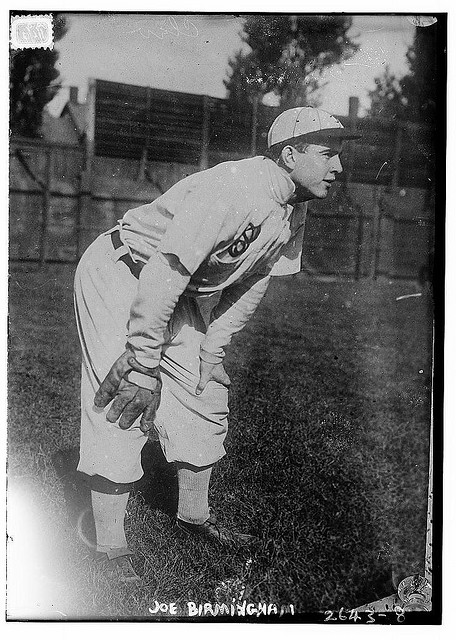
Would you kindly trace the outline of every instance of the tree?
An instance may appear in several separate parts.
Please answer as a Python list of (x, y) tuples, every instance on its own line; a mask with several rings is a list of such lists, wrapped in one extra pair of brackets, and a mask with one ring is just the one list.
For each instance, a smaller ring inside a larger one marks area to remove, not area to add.
[(402, 80), (401, 84), (404, 97), (407, 101), (406, 118), (427, 123), (434, 123), (436, 112), (437, 80), (437, 24), (416, 28), (413, 44), (407, 52), (407, 59), (410, 72)]
[(249, 52), (239, 50), (229, 62), (231, 73), (229, 79), (224, 81), (230, 99), (241, 104), (271, 92), (276, 93), (282, 107), (291, 107), (302, 104), (318, 105), (318, 89), (322, 87), (322, 73), (326, 67), (339, 63), (351, 57), (360, 48), (346, 34), (352, 23), (351, 17), (342, 16), (255, 15), (247, 17), (243, 28), (242, 39), (250, 48)]
[[(60, 87), (58, 83), (59, 72), (54, 68), (59, 56), (57, 50), (41, 49), (36, 48), (11, 51), (10, 64), (10, 128), (13, 133), (29, 137), (37, 137), (42, 123), (42, 114), (44, 106), (54, 97)], [(66, 19), (60, 14), (53, 14), (54, 20), (54, 40), (57, 41), (63, 37), (67, 31)], [(22, 12), (15, 12), (16, 16)]]
[(387, 65), (382, 76), (375, 78), (376, 88), (368, 93), (371, 103), (368, 115), (394, 119), (405, 119), (406, 100), (402, 93), (401, 80), (394, 75), (390, 70), (389, 64)]
[(370, 115), (379, 115), (429, 124), (434, 124), (436, 113), (437, 77), (437, 24), (416, 28), (413, 43), (408, 49), (406, 56), (409, 71), (401, 79), (396, 78), (387, 68), (382, 76), (375, 79), (376, 88), (368, 93), (371, 100)]

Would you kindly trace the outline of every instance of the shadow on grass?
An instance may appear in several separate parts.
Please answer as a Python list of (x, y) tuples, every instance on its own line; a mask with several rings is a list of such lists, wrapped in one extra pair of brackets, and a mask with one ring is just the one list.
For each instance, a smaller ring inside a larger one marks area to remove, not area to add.
[[(62, 486), (68, 518), (72, 526), (76, 528), (84, 543), (92, 549), (96, 543), (95, 528), (91, 506), (91, 497), (89, 481), (89, 476), (77, 471), (79, 456), (78, 447), (58, 451), (52, 456), (53, 467)], [(171, 517), (175, 515), (177, 508), (178, 489), (177, 484), (177, 476), (174, 466), (167, 462), (157, 441), (150, 441), (145, 446), (142, 452), (143, 477), (135, 484), (132, 492), (140, 494), (146, 506), (159, 510)]]
[[(383, 483), (390, 467), (377, 467), (383, 460), (372, 442), (370, 404), (362, 354), (354, 347), (358, 332), (364, 331), (365, 317), (352, 308), (342, 337), (329, 321), (324, 327), (325, 315), (315, 313), (319, 331), (310, 331), (303, 340), (303, 315), (310, 326), (312, 309), (306, 309), (306, 302), (295, 283), (289, 283), (284, 290), (275, 292), (275, 305), (288, 311), (286, 321), (270, 323), (273, 310), (264, 305), (238, 342), (237, 374), (233, 380), (231, 400), (231, 429), (227, 441), (229, 456), (223, 463), (218, 500), (226, 500), (222, 494), (237, 495), (239, 479), (244, 479), (241, 504), (233, 498), (232, 507), (240, 515), (247, 506), (264, 545), (255, 558), (254, 571), (257, 585), (255, 596), (273, 601), (291, 601), (302, 611), (343, 606), (353, 607), (391, 594), (394, 590), (392, 582), (392, 558), (387, 544), (393, 536), (389, 497)], [(375, 378), (371, 383), (374, 404), (381, 385)], [(287, 299), (287, 288), (293, 295), (293, 305)], [(378, 358), (389, 357), (385, 350)], [(383, 407), (372, 411), (381, 415)]]
[(79, 451), (77, 447), (57, 451), (52, 457), (53, 466), (57, 476), (62, 486), (66, 509), (68, 519), (70, 523), (78, 532), (79, 536), (87, 547), (94, 549), (96, 545), (95, 527), (91, 505), (91, 497), (90, 488), (86, 480), (85, 475), (77, 471), (77, 467), (79, 460)]
[(302, 611), (343, 606), (352, 607), (393, 593), (391, 558), (378, 551), (384, 546), (376, 525), (377, 512), (372, 509), (372, 491), (359, 467), (359, 458), (352, 453), (349, 440), (357, 435), (344, 432), (344, 424), (338, 423), (337, 416), (326, 415), (313, 403), (314, 419), (319, 428), (318, 432), (312, 426), (310, 416), (301, 423), (301, 433), (293, 434), (304, 411), (298, 400), (295, 405), (294, 418), (289, 419), (291, 404), (282, 400), (274, 390), (274, 382), (267, 384), (262, 376), (257, 392), (252, 383), (253, 374), (263, 365), (261, 358), (252, 360), (252, 368), (247, 374), (252, 401), (261, 393), (270, 398), (267, 407), (267, 424), (263, 424), (260, 433), (254, 433), (248, 427), (243, 434), (242, 452), (237, 442), (232, 445), (230, 453), (236, 459), (234, 475), (241, 475), (243, 463), (248, 466), (256, 457), (263, 461), (250, 487), (244, 486), (244, 501), (256, 507), (257, 533), (264, 542), (254, 558), (258, 583), (267, 578), (257, 593), (259, 598), (283, 601), (289, 599)]
[(159, 441), (149, 441), (142, 450), (142, 465), (144, 472), (144, 476), (137, 484), (135, 490), (140, 493), (143, 498), (146, 505), (153, 509), (157, 509), (170, 517), (174, 517), (177, 511), (178, 495), (178, 489), (177, 472), (174, 464), (167, 462), (164, 456)]

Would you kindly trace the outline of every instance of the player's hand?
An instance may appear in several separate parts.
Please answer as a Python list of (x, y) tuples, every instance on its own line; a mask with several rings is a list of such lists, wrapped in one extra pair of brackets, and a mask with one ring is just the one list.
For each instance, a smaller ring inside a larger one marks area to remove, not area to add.
[(227, 387), (232, 383), (222, 364), (210, 364), (200, 359), (200, 379), (196, 389), (196, 395), (200, 395), (204, 390), (209, 381), (215, 381)]
[(141, 415), (140, 428), (145, 433), (152, 428), (156, 412), (159, 406), (162, 383), (158, 367), (153, 369), (145, 367), (135, 360), (133, 351), (128, 350), (118, 358), (101, 384), (95, 395), (94, 404), (100, 408), (104, 408), (113, 400), (112, 405), (109, 410), (106, 417), (108, 421), (114, 423), (118, 420), (120, 428), (127, 429), (132, 426), (136, 419)]

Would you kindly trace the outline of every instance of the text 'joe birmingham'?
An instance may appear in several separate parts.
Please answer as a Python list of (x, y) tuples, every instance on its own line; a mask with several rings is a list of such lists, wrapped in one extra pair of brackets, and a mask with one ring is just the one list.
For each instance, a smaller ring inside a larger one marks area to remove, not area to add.
[(155, 600), (154, 605), (148, 608), (149, 613), (153, 615), (179, 615), (193, 617), (198, 616), (202, 617), (207, 616), (232, 616), (273, 616), (295, 615), (295, 610), (293, 604), (279, 605), (272, 603), (261, 602), (255, 603), (245, 601), (234, 601), (231, 603), (197, 603), (189, 601), (182, 607), (175, 603), (162, 603)]

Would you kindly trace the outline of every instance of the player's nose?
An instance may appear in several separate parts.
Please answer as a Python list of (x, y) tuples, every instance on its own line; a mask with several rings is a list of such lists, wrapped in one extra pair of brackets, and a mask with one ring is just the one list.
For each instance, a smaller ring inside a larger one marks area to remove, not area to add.
[(336, 173), (341, 173), (343, 170), (339, 155), (338, 154), (331, 157), (331, 172)]

